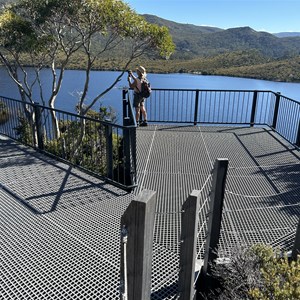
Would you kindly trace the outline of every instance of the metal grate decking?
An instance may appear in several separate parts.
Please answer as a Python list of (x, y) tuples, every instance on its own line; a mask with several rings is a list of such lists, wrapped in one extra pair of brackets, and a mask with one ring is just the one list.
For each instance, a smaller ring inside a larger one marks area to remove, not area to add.
[[(192, 190), (200, 190), (208, 180), (216, 158), (228, 158), (229, 162), (220, 241), (219, 255), (227, 258), (236, 245), (247, 245), (260, 242), (290, 250), (294, 239), (300, 213), (300, 152), (294, 147), (287, 143), (271, 130), (267, 128), (251, 127), (240, 128), (236, 127), (224, 128), (220, 127), (176, 126), (150, 126), (146, 128), (138, 128), (138, 170), (139, 186), (136, 193), (144, 189), (156, 190), (158, 200), (156, 212), (156, 222), (154, 240), (166, 250), (175, 254), (166, 260), (164, 256), (159, 260), (160, 268), (165, 270), (166, 277), (153, 273), (152, 281), (158, 286), (163, 282), (163, 278), (173, 278), (171, 282), (164, 284), (164, 291), (169, 291), (169, 295), (166, 299), (177, 299), (176, 293), (178, 276), (178, 267), (180, 240), (181, 214), (181, 206)], [(152, 299), (165, 299), (159, 293)], [(205, 239), (205, 231), (201, 231), (200, 238)], [(196, 256), (201, 259), (203, 251)], [(205, 202), (204, 197), (200, 206)], [(202, 196), (207, 197), (208, 192)]]
[(0, 179), (1, 186), (0, 193), (0, 220), (1, 224), (0, 245), (1, 252), (0, 259), (0, 299), (119, 299), (119, 250), (120, 246), (119, 227), (121, 216), (134, 196), (66, 165), (44, 156), (28, 148), (19, 145), (9, 140), (1, 138)]
[(5, 138), (0, 138), (0, 231), (0, 299), (119, 299), (119, 258), (120, 238), (119, 233), (120, 217), (134, 196), (143, 189), (157, 190), (157, 205), (154, 238), (152, 282), (152, 299), (177, 299), (178, 261), (180, 243), (181, 205), (193, 189), (201, 189), (210, 174), (214, 160), (220, 157), (227, 157), (229, 161), (221, 238), (220, 255), (226, 256), (237, 243), (251, 244), (257, 242), (263, 242), (288, 249), (293, 241), (300, 212), (300, 156), (298, 151), (269, 129), (265, 128), (234, 128), (186, 126), (150, 126), (137, 129), (138, 188), (131, 195), (102, 181)]

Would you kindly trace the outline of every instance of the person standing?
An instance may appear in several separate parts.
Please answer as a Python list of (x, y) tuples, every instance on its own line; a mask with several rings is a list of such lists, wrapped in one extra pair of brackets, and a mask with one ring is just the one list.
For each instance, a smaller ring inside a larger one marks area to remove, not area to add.
[[(130, 70), (128, 73), (128, 79), (129, 87), (133, 89), (134, 91), (134, 96), (133, 105), (135, 109), (136, 113), (136, 119), (137, 125), (143, 126), (147, 126), (148, 125), (147, 120), (147, 113), (145, 107), (145, 98), (141, 97), (140, 93), (142, 89), (142, 81), (147, 78), (146, 77), (146, 69), (142, 66), (138, 66), (140, 67), (136, 68), (137, 78)], [(142, 113), (143, 120), (140, 124), (140, 113)]]

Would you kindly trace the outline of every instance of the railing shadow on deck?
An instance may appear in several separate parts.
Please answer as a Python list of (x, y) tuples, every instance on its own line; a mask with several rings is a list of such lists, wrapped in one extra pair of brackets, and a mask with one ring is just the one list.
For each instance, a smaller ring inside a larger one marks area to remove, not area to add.
[[(121, 197), (129, 193), (121, 189), (117, 189), (108, 184), (104, 181), (88, 175), (84, 175), (71, 165), (62, 164), (58, 161), (50, 158), (18, 143), (2, 136), (0, 140), (1, 151), (7, 155), (1, 155), (0, 166), (2, 170), (2, 176), (7, 176), (9, 171), (11, 175), (1, 181), (1, 188), (17, 200), (34, 214), (45, 214), (56, 211), (58, 207), (67, 209), (95, 202), (103, 201), (98, 197), (78, 197), (81, 191), (92, 196), (97, 190), (97, 195), (103, 195), (105, 200)], [(29, 196), (26, 189), (17, 189), (16, 193), (10, 186), (10, 182), (14, 183), (19, 177), (22, 182), (26, 180), (31, 181), (37, 186), (41, 185), (44, 188), (38, 188), (34, 191), (41, 191), (39, 194), (35, 193)], [(22, 169), (28, 176), (28, 178), (20, 178), (15, 172)], [(43, 166), (47, 166), (47, 172), (41, 175), (39, 172)], [(52, 182), (55, 177), (55, 183)], [(12, 166), (13, 170), (9, 170)], [(82, 183), (79, 185), (75, 183)]]
[[(59, 209), (74, 209), (74, 207), (82, 206), (97, 202), (106, 201), (110, 199), (121, 197), (125, 196), (128, 192), (119, 189), (119, 193), (115, 193), (106, 182), (98, 183), (93, 182), (84, 177), (83, 177), (73, 172), (73, 167), (69, 166), (67, 170), (64, 170), (64, 175), (61, 184), (55, 187), (55, 191), (45, 193), (45, 192), (31, 196), (26, 196), (24, 197), (19, 193), (14, 192), (9, 186), (1, 184), (1, 188), (9, 194), (21, 204), (31, 211), (34, 214), (39, 215), (46, 214), (57, 211)], [(79, 180), (85, 184), (77, 187), (68, 187), (70, 178), (70, 176), (75, 177)], [(97, 195), (105, 195), (102, 197), (79, 197), (80, 193), (84, 191), (84, 195), (88, 194), (90, 189), (91, 195), (96, 193), (98, 190)]]

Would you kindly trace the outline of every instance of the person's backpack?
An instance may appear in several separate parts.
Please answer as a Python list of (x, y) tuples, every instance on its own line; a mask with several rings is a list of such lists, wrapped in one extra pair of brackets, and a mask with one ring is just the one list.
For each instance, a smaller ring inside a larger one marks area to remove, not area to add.
[(149, 81), (145, 78), (143, 80), (142, 78), (141, 85), (141, 90), (139, 94), (140, 97), (142, 98), (146, 98), (150, 97), (151, 93), (151, 86)]

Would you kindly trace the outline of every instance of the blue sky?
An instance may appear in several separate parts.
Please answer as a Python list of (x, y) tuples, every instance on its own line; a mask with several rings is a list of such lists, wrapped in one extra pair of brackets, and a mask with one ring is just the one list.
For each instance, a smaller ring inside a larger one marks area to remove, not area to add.
[(225, 29), (236, 27), (249, 26), (257, 31), (266, 31), (271, 33), (286, 32), (300, 32), (300, 0), (125, 0), (138, 14), (152, 14), (168, 20), (171, 20), (179, 23), (199, 25), (205, 25), (217, 27)]

